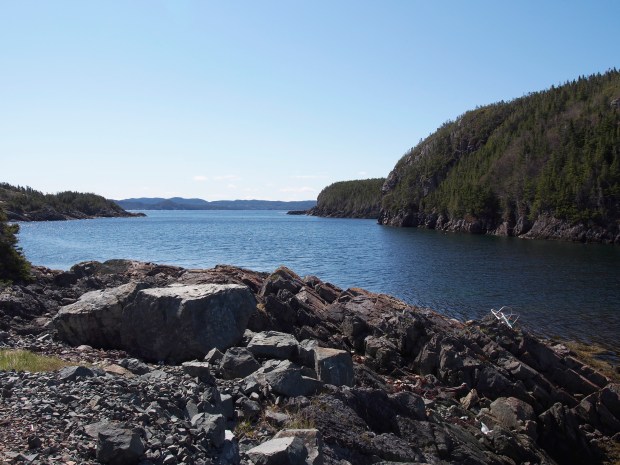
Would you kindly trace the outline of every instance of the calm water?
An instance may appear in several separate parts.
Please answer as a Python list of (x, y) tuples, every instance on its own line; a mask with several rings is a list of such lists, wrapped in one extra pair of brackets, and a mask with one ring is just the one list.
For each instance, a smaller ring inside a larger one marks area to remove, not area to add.
[(334, 219), (287, 215), (283, 212), (265, 211), (149, 211), (146, 218), (104, 219), (57, 222), (22, 223), (19, 239), (27, 257), (35, 264), (65, 270), (80, 261), (125, 258), (177, 265), (190, 268), (210, 268), (217, 264), (231, 264), (259, 271), (271, 271), (283, 263), (302, 276), (312, 274), (341, 287), (362, 287), (372, 291), (391, 294), (413, 304), (431, 308), (462, 320), (482, 317), (493, 308), (509, 305), (520, 314), (520, 324), (545, 333), (600, 342), (617, 350), (620, 345), (620, 247), (537, 241), (458, 234), (443, 234), (434, 231), (381, 227), (374, 220)]

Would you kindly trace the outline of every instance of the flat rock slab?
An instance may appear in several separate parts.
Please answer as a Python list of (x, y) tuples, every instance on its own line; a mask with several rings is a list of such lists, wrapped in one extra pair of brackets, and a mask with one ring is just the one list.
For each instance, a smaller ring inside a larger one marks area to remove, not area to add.
[(268, 331), (255, 334), (246, 347), (254, 356), (279, 359), (289, 359), (297, 353), (298, 343), (294, 336), (289, 334), (275, 331)]
[(251, 460), (257, 465), (306, 465), (307, 450), (302, 439), (295, 437), (282, 437), (284, 438), (272, 439), (248, 451), (247, 453)]

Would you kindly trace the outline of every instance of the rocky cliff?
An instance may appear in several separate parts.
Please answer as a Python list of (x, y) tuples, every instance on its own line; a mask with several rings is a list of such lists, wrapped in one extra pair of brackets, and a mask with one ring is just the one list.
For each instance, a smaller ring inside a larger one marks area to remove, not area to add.
[(283, 266), (270, 274), (225, 266), (203, 271), (118, 260), (78, 264), (65, 273), (35, 267), (36, 281), (28, 285), (4, 287), (0, 295), (0, 344), (6, 349), (23, 349), (59, 357), (76, 366), (46, 373), (0, 372), (0, 461), (20, 463), (227, 464), (384, 464), (407, 463), (458, 464), (537, 464), (612, 463), (617, 457), (620, 422), (620, 385), (588, 366), (566, 347), (547, 343), (494, 317), (463, 323), (389, 297), (357, 289), (341, 289), (312, 276), (302, 278)]

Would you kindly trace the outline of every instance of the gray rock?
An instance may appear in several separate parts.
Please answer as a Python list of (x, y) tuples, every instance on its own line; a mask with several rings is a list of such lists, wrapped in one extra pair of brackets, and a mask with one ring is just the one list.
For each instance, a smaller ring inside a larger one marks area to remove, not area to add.
[(220, 394), (220, 405), (222, 413), (227, 419), (232, 419), (234, 415), (234, 404), (232, 396), (228, 394)]
[(261, 407), (259, 403), (250, 399), (246, 397), (240, 397), (236, 402), (236, 406), (242, 417), (250, 419), (256, 417), (261, 411)]
[(220, 364), (220, 370), (221, 374), (224, 379), (230, 379), (243, 378), (253, 373), (260, 368), (260, 364), (247, 349), (239, 347), (231, 347), (225, 353)]
[(300, 363), (308, 367), (314, 368), (315, 364), (314, 359), (314, 349), (320, 346), (317, 341), (312, 339), (304, 339), (298, 346), (298, 358)]
[(142, 375), (147, 373), (151, 370), (146, 364), (135, 358), (127, 358), (120, 360), (119, 365), (128, 370), (134, 374), (138, 375)]
[(285, 333), (274, 331), (268, 331), (255, 334), (246, 347), (254, 356), (279, 359), (289, 359), (297, 352), (298, 342), (292, 335)]
[(257, 374), (256, 376), (260, 383), (269, 385), (275, 393), (284, 395), (288, 397), (305, 396), (313, 394), (323, 385), (319, 380), (307, 377), (302, 375), (301, 367), (287, 360), (281, 362), (269, 371)]
[(73, 345), (87, 344), (98, 348), (120, 348), (120, 336), (123, 308), (127, 303), (140, 289), (144, 288), (145, 284), (135, 283), (129, 283), (114, 288), (89, 292), (82, 295), (78, 301), (72, 304), (62, 307), (53, 319), (53, 323), (57, 331), (59, 337)]
[(249, 450), (247, 453), (251, 460), (257, 465), (305, 465), (308, 452), (302, 440), (297, 437), (284, 437), (273, 439)]
[(323, 440), (320, 431), (316, 429), (286, 429), (278, 432), (273, 438), (276, 439), (287, 437), (296, 437), (302, 440), (307, 450), (308, 455), (305, 463), (308, 465), (323, 465), (324, 461), (323, 448)]
[(188, 362), (183, 362), (182, 365), (183, 371), (190, 376), (199, 378), (202, 382), (209, 383), (214, 382), (214, 378), (210, 371), (210, 364), (206, 362), (190, 361)]
[(226, 420), (223, 415), (220, 414), (214, 415), (206, 413), (200, 413), (191, 418), (191, 423), (194, 428), (202, 432), (206, 441), (216, 448), (221, 446), (225, 440)]
[(318, 347), (314, 349), (315, 361), (315, 370), (319, 379), (325, 383), (337, 386), (353, 386), (354, 382), (353, 362), (350, 353), (342, 350)]
[(183, 286), (175, 285), (164, 288), (146, 289), (137, 293), (134, 298), (123, 310), (121, 333), (122, 346), (131, 352), (152, 360), (160, 360), (176, 362), (204, 357), (212, 348), (225, 349), (237, 343), (242, 337), (250, 316), (255, 311), (256, 301), (250, 290), (246, 286), (234, 285), (203, 284), (199, 285)]
[(530, 405), (523, 401), (512, 397), (500, 397), (491, 403), (490, 408), (490, 413), (498, 422), (504, 428), (513, 430), (522, 428), (525, 424), (526, 421), (531, 421), (535, 420), (534, 410)]
[(142, 440), (137, 432), (114, 425), (110, 424), (106, 427), (98, 432), (97, 449), (96, 456), (98, 461), (112, 465), (128, 465), (138, 463), (139, 459), (143, 454), (145, 449)]
[(223, 357), (224, 354), (216, 348), (213, 348), (208, 352), (204, 358), (204, 361), (207, 362), (212, 365), (218, 365), (221, 361)]
[(96, 376), (95, 372), (87, 367), (81, 366), (72, 366), (68, 367), (65, 367), (59, 370), (58, 371), (58, 376), (61, 381), (74, 381), (78, 378), (85, 378), (92, 377)]

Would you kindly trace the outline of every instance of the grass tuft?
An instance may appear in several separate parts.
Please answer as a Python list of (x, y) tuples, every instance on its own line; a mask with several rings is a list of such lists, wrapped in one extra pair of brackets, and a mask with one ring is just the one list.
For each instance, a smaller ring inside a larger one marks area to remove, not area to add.
[(0, 350), (0, 371), (39, 372), (53, 371), (73, 364), (55, 357), (43, 356), (25, 350)]

